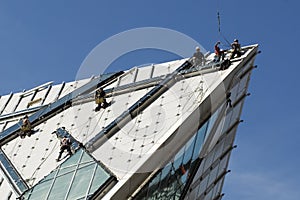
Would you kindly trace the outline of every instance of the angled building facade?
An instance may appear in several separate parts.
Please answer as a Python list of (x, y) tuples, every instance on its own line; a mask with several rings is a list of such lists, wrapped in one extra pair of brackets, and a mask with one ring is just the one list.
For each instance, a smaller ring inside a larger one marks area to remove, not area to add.
[[(0, 196), (6, 199), (71, 199), (119, 199), (192, 199), (215, 200), (223, 198), (222, 190), (231, 152), (234, 147), (234, 138), (240, 121), (240, 117), (256, 55), (258, 51), (258, 45), (242, 47), (243, 56), (217, 63), (213, 62), (214, 54), (206, 54), (206, 66), (194, 66), (190, 59), (185, 59), (142, 67), (114, 73), (102, 75), (88, 79), (54, 85), (50, 82), (26, 91), (1, 96), (0, 101)], [(104, 88), (106, 98), (110, 105), (95, 112), (94, 92), (99, 87)], [(68, 156), (65, 151), (61, 160), (55, 161), (59, 154), (61, 139), (65, 136), (71, 140), (72, 155)], [(21, 139), (20, 134), (22, 124), (21, 119), (27, 115), (34, 131)], [(229, 53), (225, 56), (229, 59)]]

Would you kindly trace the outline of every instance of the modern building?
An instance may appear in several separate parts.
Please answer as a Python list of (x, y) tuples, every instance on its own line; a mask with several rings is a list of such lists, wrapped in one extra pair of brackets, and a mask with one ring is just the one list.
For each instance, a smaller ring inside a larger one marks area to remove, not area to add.
[[(258, 45), (242, 47), (243, 56), (218, 63), (213, 62), (214, 54), (206, 54), (206, 66), (194, 66), (189, 58), (160, 64), (155, 64), (116, 73), (105, 74), (88, 79), (54, 85), (50, 82), (29, 90), (1, 96), (0, 101), (0, 195), (1, 199), (27, 199), (32, 200), (51, 199), (55, 200), (66, 199), (112, 199), (116, 200), (127, 199), (193, 199), (215, 200), (223, 198), (222, 189), (231, 152), (234, 147), (234, 141), (248, 87), (250, 76), (258, 50)], [(104, 88), (106, 99), (111, 105), (95, 113), (96, 104), (94, 97), (95, 90), (100, 87)], [(60, 142), (63, 135), (71, 139), (72, 156), (64, 152), (61, 160), (56, 161), (60, 150)], [(27, 114), (33, 130), (32, 134), (20, 138), (22, 120)], [(226, 58), (230, 57), (228, 52)]]

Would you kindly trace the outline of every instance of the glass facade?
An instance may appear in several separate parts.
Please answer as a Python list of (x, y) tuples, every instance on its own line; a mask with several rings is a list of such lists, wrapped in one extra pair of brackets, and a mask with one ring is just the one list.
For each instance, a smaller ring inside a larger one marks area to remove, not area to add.
[(201, 164), (194, 178), (192, 183), (189, 188), (188, 192), (185, 197), (186, 200), (202, 199), (204, 200), (219, 199), (222, 195), (221, 191), (224, 181), (225, 174), (227, 173), (227, 168), (230, 156), (230, 152), (232, 149), (237, 127), (241, 112), (243, 103), (244, 103), (244, 98), (247, 88), (250, 76), (250, 73), (249, 73), (241, 78), (236, 78), (234, 86), (230, 89), (231, 95), (232, 105), (235, 106), (231, 109), (227, 109), (226, 114), (222, 119), (223, 123), (220, 123), (217, 132), (221, 130), (220, 136), (217, 141), (213, 141), (213, 147), (207, 155)]
[(200, 153), (203, 143), (205, 139), (212, 129), (213, 124), (214, 124), (219, 113), (220, 109), (211, 116), (185, 145), (174, 157), (172, 161), (170, 162), (155, 175), (143, 188), (137, 195), (134, 199), (138, 200), (165, 199), (167, 200), (172, 199), (179, 199), (181, 195), (188, 180), (191, 170), (197, 165), (196, 162)]
[[(201, 197), (200, 199), (210, 199), (219, 195), (223, 184), (223, 176), (225, 175), (229, 157), (228, 153), (234, 139), (236, 128), (234, 128), (225, 136), (220, 136), (225, 132), (231, 128), (239, 119), (243, 103), (243, 96), (247, 90), (247, 86), (250, 73), (240, 79), (236, 79), (234, 85), (231, 89), (231, 100), (234, 106), (234, 109), (227, 109), (225, 116), (223, 116), (221, 121), (217, 126), (218, 137), (212, 140), (212, 144), (217, 145), (208, 154), (199, 167), (196, 163), (202, 146), (206, 138), (212, 131), (218, 117), (221, 113), (222, 105), (218, 109), (181, 150), (175, 155), (173, 160), (165, 167), (158, 172), (141, 190), (134, 199), (140, 200), (163, 199), (180, 199), (191, 172), (198, 167), (196, 178), (193, 182), (191, 188), (193, 188), (186, 197), (189, 199), (195, 199)], [(220, 156), (225, 152), (227, 152), (224, 156)], [(220, 138), (222, 142), (217, 142)]]
[(53, 171), (36, 185), (27, 191), (22, 195), (22, 199), (31, 200), (49, 199), (50, 200), (66, 199), (70, 200), (81, 199), (86, 199), (93, 194), (100, 188), (105, 187), (105, 183), (107, 183), (113, 177), (107, 170), (102, 167), (83, 149), (79, 149), (75, 154), (63, 163), (57, 168)]

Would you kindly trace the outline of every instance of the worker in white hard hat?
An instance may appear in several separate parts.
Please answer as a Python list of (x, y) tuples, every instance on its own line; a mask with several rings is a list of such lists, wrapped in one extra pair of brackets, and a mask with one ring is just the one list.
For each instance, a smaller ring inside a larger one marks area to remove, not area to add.
[(204, 65), (205, 61), (204, 55), (203, 54), (200, 49), (201, 48), (197, 46), (195, 49), (196, 51), (193, 55), (193, 64), (197, 66), (200, 65), (200, 66)]

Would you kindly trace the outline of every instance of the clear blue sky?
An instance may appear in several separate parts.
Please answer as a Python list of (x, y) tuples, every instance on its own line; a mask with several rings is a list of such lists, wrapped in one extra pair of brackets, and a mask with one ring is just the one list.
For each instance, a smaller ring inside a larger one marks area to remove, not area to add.
[[(300, 27), (299, 22), (300, 16), (299, 12), (300, 2), (296, 0), (254, 0), (250, 1), (232, 0), (199, 0), (173, 1), (165, 0), (139, 1), (135, 0), (125, 1), (103, 1), (55, 0), (49, 1), (28, 0), (24, 1), (0, 1), (0, 94), (5, 95), (12, 91), (16, 92), (25, 89), (29, 89), (38, 85), (52, 80), (57, 83), (74, 80), (79, 67), (90, 51), (102, 41), (116, 34), (133, 28), (148, 27), (160, 27), (172, 29), (190, 36), (211, 51), (215, 42), (220, 39), (225, 43), (223, 39), (219, 38), (217, 22), (217, 9), (221, 15), (221, 30), (229, 41), (238, 38), (243, 45), (259, 43), (262, 54), (258, 55), (256, 62), (258, 69), (254, 70), (250, 86), (251, 96), (247, 98), (242, 117), (246, 121), (239, 126), (236, 142), (238, 147), (233, 153), (229, 168), (233, 171), (226, 177), (224, 190), (225, 194), (223, 199), (230, 200), (298, 200), (300, 196), (299, 184), (300, 176), (300, 160), (299, 156), (300, 128), (298, 82), (300, 73), (298, 60)], [(133, 65), (164, 62), (173, 58), (171, 54), (159, 54), (148, 51), (122, 59), (123, 66), (116, 64), (115, 68), (126, 68)]]

